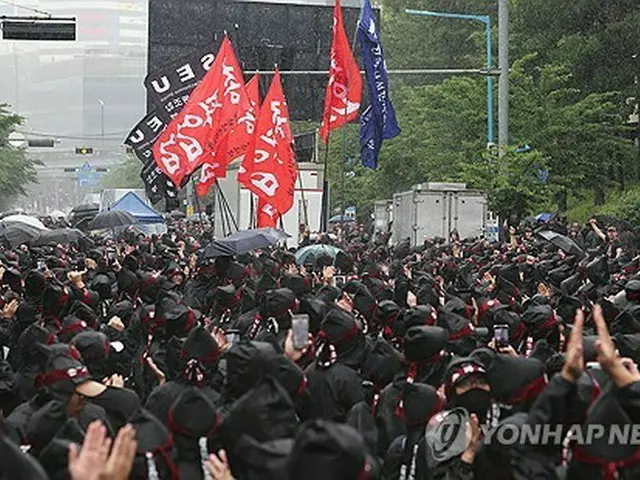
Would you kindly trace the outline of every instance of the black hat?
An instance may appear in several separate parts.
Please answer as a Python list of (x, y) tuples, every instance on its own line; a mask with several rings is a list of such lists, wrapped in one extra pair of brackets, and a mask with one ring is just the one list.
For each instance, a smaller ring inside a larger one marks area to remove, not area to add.
[(171, 432), (175, 435), (196, 439), (212, 436), (219, 426), (220, 420), (215, 407), (209, 398), (203, 393), (201, 389), (194, 387), (190, 387), (182, 392), (182, 393), (171, 407), (168, 414), (168, 425)]
[[(41, 465), (32, 457), (21, 450), (20, 446), (16, 445), (11, 439), (6, 436), (4, 432), (0, 428), (0, 456), (2, 460), (0, 467), (0, 477), (4, 479), (21, 480), (47, 480), (49, 477)], [(65, 455), (66, 460), (69, 455)]]
[(442, 310), (447, 313), (453, 313), (471, 320), (473, 316), (474, 312), (473, 307), (468, 305), (461, 299), (457, 297), (453, 297), (447, 301)]
[(582, 284), (582, 276), (578, 273), (576, 273), (561, 282), (560, 289), (564, 295), (571, 295), (575, 294)]
[(211, 369), (217, 365), (221, 352), (219, 346), (216, 341), (204, 327), (200, 326), (196, 326), (191, 331), (185, 341), (180, 352), (180, 356), (186, 365), (191, 360), (196, 360), (202, 366), (207, 369)]
[(98, 328), (98, 316), (95, 311), (95, 310), (85, 303), (76, 301), (70, 305), (69, 310), (69, 315), (72, 315), (81, 320), (85, 322), (89, 327), (94, 328)]
[[(597, 471), (605, 478), (614, 478), (617, 472), (638, 464), (639, 458), (638, 445), (625, 439), (616, 440), (617, 436), (612, 434), (614, 427), (623, 431), (624, 427), (634, 422), (619, 402), (615, 389), (607, 389), (589, 408), (585, 425), (600, 425), (605, 427), (606, 432), (603, 436), (594, 435), (592, 440), (584, 445), (576, 445), (573, 450), (573, 462), (589, 465), (589, 471), (583, 474), (592, 475)], [(606, 471), (612, 472), (610, 477), (605, 476)]]
[(120, 294), (125, 293), (131, 295), (135, 295), (139, 290), (140, 282), (137, 276), (133, 271), (123, 267), (118, 273), (117, 281), (118, 291)]
[(351, 344), (353, 340), (361, 334), (355, 319), (351, 314), (339, 308), (334, 307), (329, 309), (322, 322), (320, 335), (328, 340), (330, 344), (334, 345), (339, 352), (346, 346)]
[(451, 342), (455, 341), (474, 335), (474, 328), (468, 319), (454, 313), (448, 313), (444, 312), (439, 315), (437, 324), (447, 331)]
[(640, 333), (640, 321), (634, 313), (640, 313), (640, 307), (629, 308), (622, 311), (609, 325), (609, 330), (611, 335), (622, 334), (636, 334)]
[(224, 354), (227, 361), (227, 374), (224, 387), (224, 391), (229, 398), (234, 399), (238, 398), (259, 383), (264, 376), (273, 372), (277, 365), (274, 359), (280, 355), (271, 344), (263, 342), (251, 342), (244, 339), (236, 343)]
[(374, 319), (383, 326), (393, 329), (396, 321), (401, 313), (401, 309), (394, 301), (390, 300), (384, 300), (377, 305), (374, 312)]
[(300, 300), (299, 313), (309, 315), (310, 323), (309, 327), (311, 333), (315, 335), (320, 329), (321, 323), (329, 308), (327, 304), (322, 300), (318, 298), (310, 296), (305, 296)]
[(155, 303), (158, 299), (158, 295), (160, 291), (160, 286), (158, 281), (159, 277), (151, 273), (142, 271), (138, 271), (137, 275), (139, 279), (140, 296), (143, 301), (147, 303)]
[(429, 385), (420, 383), (405, 382), (402, 395), (403, 411), (406, 425), (411, 427), (421, 425), (426, 425), (431, 417), (443, 410), (445, 406), (445, 399), (440, 396), (435, 388)]
[(234, 403), (220, 425), (219, 434), (223, 445), (229, 453), (234, 452), (239, 438), (243, 435), (247, 435), (260, 442), (293, 437), (299, 425), (292, 400), (287, 392), (277, 380), (269, 375), (257, 382), (256, 386), (248, 391)]
[(451, 361), (448, 366), (445, 375), (445, 380), (444, 384), (445, 388), (445, 394), (448, 399), (452, 398), (453, 388), (472, 375), (480, 375), (486, 377), (486, 369), (484, 364), (479, 360), (470, 356), (468, 357), (459, 357)]
[(18, 342), (18, 349), (23, 360), (27, 364), (31, 364), (37, 361), (46, 360), (49, 351), (42, 350), (39, 346), (46, 345), (52, 345), (58, 341), (56, 335), (41, 325), (36, 324), (32, 324), (21, 333)]
[(552, 285), (556, 287), (561, 288), (562, 282), (572, 276), (573, 269), (566, 264), (549, 271), (548, 276), (549, 281)]
[(377, 338), (369, 350), (362, 366), (361, 373), (363, 379), (372, 382), (377, 388), (382, 389), (392, 381), (397, 372), (401, 371), (402, 363), (402, 355), (386, 341), (382, 338)]
[(75, 335), (70, 341), (70, 345), (74, 346), (80, 353), (83, 362), (90, 367), (92, 363), (105, 361), (108, 357), (111, 349), (111, 345), (108, 338), (104, 333), (95, 331), (85, 331)]
[[(403, 318), (403, 323), (406, 330), (414, 326), (433, 326), (436, 324), (438, 317), (438, 313), (436, 309), (430, 305), (417, 305), (419, 306), (412, 307), (405, 311)], [(404, 332), (402, 332), (403, 336)]]
[(322, 479), (356, 479), (367, 478), (367, 451), (362, 437), (353, 429), (346, 425), (333, 423), (322, 420), (315, 420), (304, 425), (296, 437), (294, 447), (289, 459), (288, 470), (288, 478), (309, 480)]
[(577, 310), (582, 307), (582, 302), (576, 297), (563, 295), (557, 300), (555, 309), (557, 314), (564, 322), (572, 324)]
[(504, 354), (498, 354), (494, 358), (487, 372), (487, 379), (491, 388), (492, 396), (500, 402), (509, 405), (519, 404), (535, 399), (547, 385), (544, 363), (534, 358), (516, 357)]
[(607, 258), (606, 256), (602, 256), (595, 259), (588, 263), (585, 270), (587, 278), (596, 286), (603, 286), (607, 284), (609, 280), (609, 272)]
[(104, 300), (112, 298), (112, 287), (113, 283), (111, 279), (106, 274), (100, 273), (93, 278), (90, 284), (91, 289), (99, 294), (100, 298)]
[(82, 332), (91, 330), (90, 326), (84, 321), (72, 314), (65, 317), (62, 321), (60, 327), (56, 333), (61, 342), (68, 343), (77, 334)]
[(632, 279), (626, 283), (624, 289), (626, 296), (627, 300), (630, 301), (640, 302), (640, 280), (636, 279)]
[(311, 292), (312, 286), (311, 282), (309, 278), (298, 274), (287, 274), (282, 277), (280, 284), (282, 288), (287, 288), (294, 292), (294, 293), (298, 298), (306, 294)]
[(531, 305), (523, 313), (522, 319), (526, 326), (533, 332), (538, 332), (548, 330), (557, 327), (557, 319), (550, 305)]
[(629, 334), (624, 335), (620, 334), (615, 336), (615, 343), (620, 353), (620, 357), (627, 357), (633, 359), (635, 363), (640, 363), (640, 337), (636, 334), (631, 335)]
[(316, 297), (321, 300), (328, 304), (334, 303), (336, 301), (341, 297), (342, 291), (338, 288), (334, 286), (328, 285), (324, 285), (316, 292)]
[(448, 335), (445, 329), (438, 327), (422, 326), (424, 327), (411, 327), (407, 331), (404, 338), (404, 354), (406, 359), (411, 362), (418, 362), (432, 358), (444, 349), (447, 343)]
[(217, 287), (214, 296), (214, 306), (216, 314), (219, 315), (228, 310), (234, 311), (240, 303), (241, 297), (241, 291), (236, 289), (233, 284), (229, 284), (229, 285)]
[(44, 372), (36, 377), (36, 386), (50, 388), (53, 392), (63, 394), (70, 394), (74, 392), (76, 386), (85, 382), (92, 378), (86, 366), (79, 360), (80, 356), (78, 351), (74, 348), (70, 348), (68, 345), (60, 344), (60, 348), (42, 347), (51, 352), (47, 360)]
[(46, 285), (46, 279), (43, 272), (36, 270), (32, 270), (27, 273), (25, 280), (25, 294), (27, 298), (35, 299), (40, 300), (43, 291)]
[(362, 315), (368, 320), (372, 320), (373, 316), (376, 306), (376, 300), (374, 296), (365, 285), (362, 285), (355, 294), (353, 300), (353, 306), (356, 311)]
[(67, 306), (69, 301), (69, 292), (66, 287), (55, 282), (52, 282), (45, 288), (42, 294), (42, 312), (44, 316), (56, 317), (60, 315)]
[(269, 273), (263, 273), (259, 278), (256, 285), (256, 294), (259, 296), (263, 295), (266, 291), (271, 290), (278, 288), (278, 281), (274, 276)]
[(77, 418), (70, 417), (58, 431), (45, 448), (43, 449), (38, 458), (40, 463), (46, 470), (52, 478), (59, 478), (64, 477), (68, 467), (68, 453), (71, 444), (81, 445), (84, 441), (85, 433), (80, 423)]
[(132, 303), (128, 300), (123, 300), (112, 305), (109, 311), (109, 317), (115, 316), (119, 317), (125, 325), (128, 325), (134, 313), (134, 307)]
[(297, 310), (297, 302), (295, 293), (287, 288), (280, 288), (275, 290), (268, 290), (264, 295), (260, 307), (260, 313), (263, 318), (273, 318), (279, 320), (287, 316), (291, 312), (295, 313)]
[(286, 469), (289, 456), (294, 444), (293, 438), (277, 439), (265, 442), (260, 442), (248, 435), (244, 435), (239, 439), (236, 449), (236, 456), (240, 461), (235, 462), (231, 458), (231, 467), (234, 472), (239, 472), (236, 477), (248, 480), (280, 480), (286, 477)]
[(155, 321), (159, 324), (165, 326), (165, 330), (168, 336), (174, 335), (181, 336), (187, 335), (196, 323), (195, 312), (189, 307), (183, 303), (181, 297), (174, 293), (168, 292), (157, 302), (155, 312)]
[(129, 422), (135, 428), (137, 445), (136, 456), (131, 475), (132, 478), (150, 478), (150, 471), (154, 469), (158, 472), (160, 478), (178, 478), (178, 471), (172, 459), (173, 451), (173, 440), (167, 428), (150, 413), (146, 410), (142, 408), (133, 415)]
[(339, 272), (343, 274), (348, 274), (353, 271), (354, 261), (353, 257), (352, 257), (343, 251), (339, 250), (336, 255), (334, 262), (334, 265)]

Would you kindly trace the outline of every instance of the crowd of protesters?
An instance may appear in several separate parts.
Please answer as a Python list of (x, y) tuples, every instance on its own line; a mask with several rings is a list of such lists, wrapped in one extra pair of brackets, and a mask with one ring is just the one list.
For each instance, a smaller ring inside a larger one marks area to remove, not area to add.
[[(280, 246), (230, 257), (206, 258), (203, 248), (213, 239), (209, 228), (176, 222), (163, 237), (148, 237), (126, 230), (117, 239), (82, 241), (78, 244), (1, 249), (0, 398), (0, 477), (8, 479), (337, 479), (640, 479), (640, 445), (623, 440), (579, 442), (570, 433), (577, 425), (634, 425), (640, 409), (640, 257), (635, 257), (634, 234), (593, 220), (584, 227), (557, 223), (506, 228), (504, 241), (494, 243), (481, 239), (427, 240), (417, 247), (404, 240), (391, 245), (388, 232), (369, 235), (360, 225), (346, 225), (335, 235), (302, 235), (303, 245), (332, 241), (341, 248), (334, 257), (321, 252), (296, 262), (296, 249)], [(538, 425), (561, 425), (562, 442), (490, 442), (491, 431), (507, 425), (516, 430)], [(536, 234), (539, 227), (563, 233), (576, 248), (559, 247)], [(465, 413), (457, 429), (462, 442), (450, 442), (441, 426), (451, 424), (452, 412)], [(308, 336), (302, 344), (293, 337), (292, 318), (308, 318)]]

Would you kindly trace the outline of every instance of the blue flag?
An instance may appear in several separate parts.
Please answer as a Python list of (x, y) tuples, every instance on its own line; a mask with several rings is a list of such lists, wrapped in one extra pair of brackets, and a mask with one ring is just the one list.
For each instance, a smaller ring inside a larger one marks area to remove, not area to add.
[(378, 155), (384, 139), (391, 139), (399, 135), (400, 131), (392, 104), (389, 97), (388, 78), (382, 47), (373, 9), (369, 0), (364, 0), (358, 27), (358, 35), (361, 47), (370, 100), (370, 105), (362, 114), (360, 120), (360, 135), (361, 161), (362, 165), (376, 170), (378, 162)]

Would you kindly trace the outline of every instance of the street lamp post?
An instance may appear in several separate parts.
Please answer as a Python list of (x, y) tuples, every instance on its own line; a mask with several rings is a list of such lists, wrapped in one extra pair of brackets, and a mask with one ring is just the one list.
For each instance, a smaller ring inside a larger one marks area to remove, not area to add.
[(495, 136), (494, 133), (493, 94), (493, 78), (491, 74), (493, 64), (492, 53), (492, 42), (491, 19), (489, 15), (479, 15), (461, 14), (445, 12), (440, 12), (406, 9), (405, 13), (412, 15), (428, 16), (446, 18), (460, 19), (478, 21), (482, 22), (485, 26), (486, 34), (486, 60), (488, 72), (487, 73), (487, 145), (493, 144)]
[(101, 143), (103, 147), (104, 145), (104, 133), (105, 135), (104, 126), (104, 110), (105, 104), (103, 100), (102, 99), (98, 99), (98, 103), (100, 104), (101, 116)]

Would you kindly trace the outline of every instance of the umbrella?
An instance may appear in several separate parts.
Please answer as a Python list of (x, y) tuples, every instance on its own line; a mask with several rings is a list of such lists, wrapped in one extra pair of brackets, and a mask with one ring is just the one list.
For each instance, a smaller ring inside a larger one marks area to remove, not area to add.
[(69, 244), (77, 241), (85, 237), (84, 233), (77, 229), (66, 228), (44, 231), (40, 233), (39, 237), (35, 239), (32, 243), (35, 246), (41, 246), (51, 244)]
[(264, 228), (239, 231), (223, 239), (215, 240), (208, 245), (205, 249), (203, 258), (214, 258), (224, 256), (229, 256), (240, 255), (258, 249), (267, 248), (275, 245), (279, 242), (291, 237), (284, 232), (271, 228)]
[(302, 265), (308, 263), (321, 256), (329, 256), (334, 259), (335, 259), (339, 251), (343, 251), (339, 248), (331, 245), (323, 244), (315, 244), (304, 247), (297, 251), (295, 255), (297, 264)]
[(59, 210), (54, 210), (48, 214), (48, 217), (55, 219), (66, 218), (66, 214), (63, 212)]
[(110, 210), (99, 213), (88, 225), (88, 228), (92, 230), (97, 230), (109, 228), (113, 228), (127, 226), (137, 223), (137, 219), (130, 213), (122, 210)]
[(544, 223), (548, 222), (552, 220), (554, 216), (554, 214), (550, 213), (539, 213), (535, 218), (536, 221), (540, 222), (544, 222)]
[(31, 225), (19, 222), (9, 223), (0, 222), (0, 238), (11, 248), (15, 248), (21, 245), (30, 243), (39, 237), (43, 230), (42, 230)]
[(565, 252), (571, 255), (575, 255), (581, 258), (585, 257), (584, 251), (571, 239), (563, 235), (556, 232), (547, 230), (548, 231), (544, 231), (538, 232), (539, 236), (548, 242), (554, 245)]
[(46, 230), (46, 226), (37, 218), (25, 215), (18, 214), (16, 215), (11, 215), (4, 218), (1, 221), (6, 224), (13, 223), (20, 223), (29, 225), (41, 230)]
[(96, 203), (89, 203), (87, 204), (83, 204), (76, 206), (72, 209), (70, 213), (74, 214), (91, 213), (97, 213), (99, 210), (99, 205)]
[(355, 222), (355, 220), (353, 217), (349, 217), (342, 215), (338, 215), (329, 219), (328, 223), (348, 223)]

